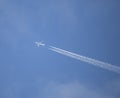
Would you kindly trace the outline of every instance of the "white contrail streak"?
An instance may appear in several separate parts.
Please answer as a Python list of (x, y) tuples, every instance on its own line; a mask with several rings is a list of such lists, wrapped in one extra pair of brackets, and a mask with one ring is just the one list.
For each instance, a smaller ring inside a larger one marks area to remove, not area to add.
[(62, 49), (51, 46), (50, 47), (49, 49), (53, 51), (67, 56), (81, 61), (86, 62), (90, 64), (94, 64), (92, 65), (97, 66), (101, 68), (106, 69), (110, 71), (112, 71), (120, 74), (120, 67), (115, 66), (111, 64), (107, 63), (101, 61), (86, 57), (85, 56), (79, 55), (75, 53), (70, 52)]

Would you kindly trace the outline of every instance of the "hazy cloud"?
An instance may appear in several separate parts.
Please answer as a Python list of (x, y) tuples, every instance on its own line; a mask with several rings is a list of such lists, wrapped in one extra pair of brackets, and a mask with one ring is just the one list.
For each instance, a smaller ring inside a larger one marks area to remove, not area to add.
[(88, 87), (87, 87), (84, 85), (76, 81), (77, 82), (65, 83), (62, 84), (58, 83), (52, 82), (47, 85), (46, 86), (43, 90), (43, 93), (42, 98), (113, 98), (113, 97), (108, 95), (102, 94), (102, 93)]

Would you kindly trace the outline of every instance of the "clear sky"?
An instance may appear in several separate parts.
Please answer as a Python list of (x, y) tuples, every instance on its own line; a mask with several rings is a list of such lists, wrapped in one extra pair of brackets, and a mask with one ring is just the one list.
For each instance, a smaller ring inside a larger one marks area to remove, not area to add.
[[(119, 74), (93, 66), (84, 62), (56, 53), (48, 49), (49, 45), (64, 49), (79, 54), (102, 61), (118, 66), (120, 66), (120, 15), (120, 0), (0, 0), (0, 98), (119, 98), (120, 94), (120, 74)], [(36, 47), (34, 43), (36, 41), (42, 41), (48, 46), (42, 47)]]

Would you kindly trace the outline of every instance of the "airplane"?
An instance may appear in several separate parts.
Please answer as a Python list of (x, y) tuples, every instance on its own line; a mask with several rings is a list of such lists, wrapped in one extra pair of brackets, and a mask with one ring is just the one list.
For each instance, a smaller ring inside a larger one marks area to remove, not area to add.
[(42, 41), (40, 42), (36, 42), (34, 43), (38, 46), (37, 47), (41, 46), (45, 46), (45, 45)]

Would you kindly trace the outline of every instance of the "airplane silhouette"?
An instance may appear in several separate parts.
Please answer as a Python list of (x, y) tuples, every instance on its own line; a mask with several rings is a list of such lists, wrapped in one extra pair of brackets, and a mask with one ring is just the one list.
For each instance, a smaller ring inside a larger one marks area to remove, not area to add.
[(36, 42), (34, 43), (38, 46), (36, 47), (45, 46), (45, 44), (41, 41), (42, 42)]

